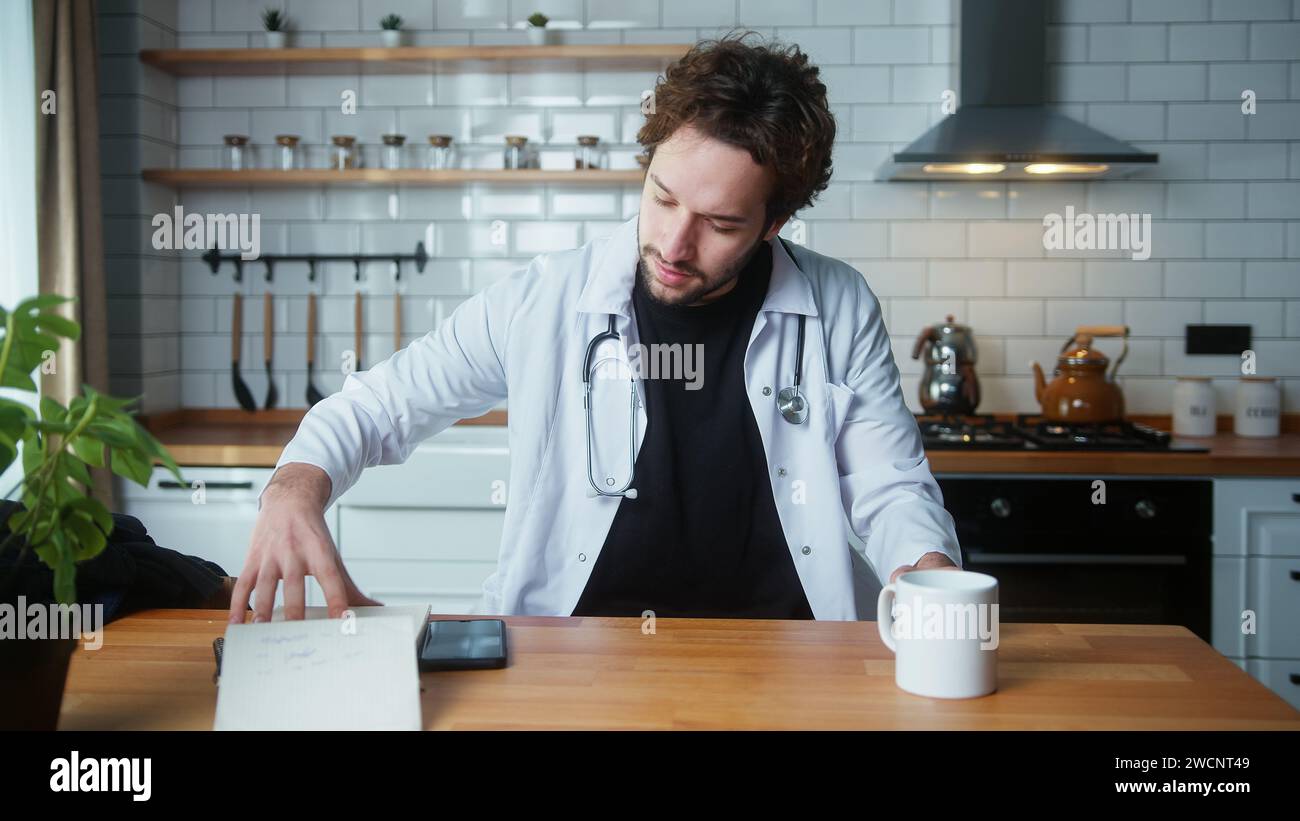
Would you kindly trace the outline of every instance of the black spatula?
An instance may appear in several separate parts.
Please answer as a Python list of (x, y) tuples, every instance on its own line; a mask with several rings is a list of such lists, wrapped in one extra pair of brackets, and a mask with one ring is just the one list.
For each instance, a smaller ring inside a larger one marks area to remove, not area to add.
[(272, 294), (268, 291), (264, 295), (264, 309), (263, 313), (264, 325), (264, 359), (267, 378), (267, 391), (264, 408), (271, 409), (275, 407), (278, 399), (278, 394), (272, 371), (273, 349), (273, 326), (274, 322)]
[(317, 312), (315, 293), (308, 293), (307, 340), (307, 383), (306, 396), (309, 407), (321, 401), (323, 397), (313, 382), (313, 372), (314, 368)]
[(256, 404), (250, 391), (240, 374), (240, 362), (242, 342), (242, 295), (236, 291), (233, 298), (232, 313), (232, 384), (235, 396), (241, 408), (250, 412), (256, 410)]

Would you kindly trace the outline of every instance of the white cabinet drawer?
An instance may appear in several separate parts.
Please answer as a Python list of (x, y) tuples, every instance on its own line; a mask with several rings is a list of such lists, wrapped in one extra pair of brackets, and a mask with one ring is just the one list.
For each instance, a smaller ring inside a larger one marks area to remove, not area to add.
[(1300, 504), (1296, 504), (1296, 512), (1246, 511), (1246, 527), (1248, 536), (1247, 551), (1249, 555), (1274, 557), (1279, 556), (1300, 557)]
[(1219, 479), (1214, 482), (1214, 554), (1219, 555), (1300, 555), (1300, 501), (1300, 479)]
[(243, 566), (257, 513), (257, 494), (271, 473), (269, 469), (211, 468), (183, 468), (183, 475), (190, 484), (180, 484), (165, 469), (155, 468), (147, 489), (128, 482), (117, 483), (121, 510), (139, 519), (158, 545), (216, 562), (231, 576), (238, 576)]
[(1300, 711), (1300, 659), (1284, 660), (1267, 660), (1249, 659), (1247, 663), (1247, 672), (1285, 700), (1293, 707)]
[[(184, 467), (181, 471), (188, 484), (180, 484), (164, 468), (155, 468), (147, 489), (119, 479), (116, 486), (120, 511), (138, 518), (159, 546), (215, 562), (230, 576), (240, 576), (244, 565), (257, 515), (257, 496), (274, 470), (266, 468)], [(308, 604), (324, 604), (323, 597), (315, 580), (306, 579), (306, 595)], [(277, 588), (276, 606), (283, 604), (283, 589)]]
[(378, 466), (365, 470), (360, 478), (338, 501), (342, 506), (407, 507), (504, 508), (506, 484), (509, 478), (509, 459), (506, 428), (465, 426), (441, 433), (418, 447), (405, 462), (399, 465)]
[(350, 568), (353, 559), (444, 560), (475, 560), (496, 563), (504, 525), (504, 509), (486, 510), (427, 509), (360, 507), (346, 505), (339, 508), (338, 537), (341, 551)]
[(481, 598), (483, 582), (496, 571), (496, 561), (395, 561), (368, 559), (348, 559), (347, 566), (350, 574), (360, 589), (367, 595), (389, 605), (408, 604), (429, 604), (435, 613), (448, 614), (468, 614)]
[(1252, 557), (1247, 560), (1248, 586), (1246, 606), (1257, 611), (1257, 634), (1247, 637), (1247, 656), (1271, 658), (1300, 658), (1300, 558), (1266, 558)]

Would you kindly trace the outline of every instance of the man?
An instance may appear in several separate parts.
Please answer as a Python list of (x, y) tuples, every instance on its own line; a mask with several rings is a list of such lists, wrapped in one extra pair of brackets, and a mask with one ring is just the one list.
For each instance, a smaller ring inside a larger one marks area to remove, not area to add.
[[(342, 390), (310, 410), (264, 491), (248, 557), (232, 598), (231, 621), (239, 621), (253, 592), (256, 619), (267, 620), (281, 579), (288, 618), (302, 617), (306, 574), (320, 582), (333, 617), (350, 605), (375, 604), (354, 585), (326, 529), (322, 513), (370, 466), (404, 461), (422, 440), (462, 418), (480, 415), (509, 396), (510, 495), (498, 569), (486, 582), (479, 612), (555, 615), (630, 615), (854, 619), (848, 528), (866, 542), (865, 558), (883, 581), (911, 569), (955, 567), (961, 562), (956, 537), (904, 401), (879, 306), (860, 273), (841, 262), (780, 241), (777, 232), (829, 182), (835, 126), (817, 70), (797, 48), (750, 46), (742, 35), (699, 44), (664, 73), (638, 140), (651, 155), (639, 213), (612, 234), (573, 250), (547, 254), (468, 300), (433, 332), (369, 371), (349, 375)], [(699, 352), (690, 368), (646, 369), (642, 351)], [(593, 373), (592, 365), (610, 357), (630, 368), (637, 378), (607, 379)], [(635, 449), (629, 452), (629, 413), (636, 413)]]

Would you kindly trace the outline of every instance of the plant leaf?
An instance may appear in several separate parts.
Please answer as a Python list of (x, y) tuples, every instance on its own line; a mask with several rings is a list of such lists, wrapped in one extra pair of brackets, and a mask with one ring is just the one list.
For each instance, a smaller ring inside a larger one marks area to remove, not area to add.
[(83, 561), (92, 558), (102, 552), (107, 542), (106, 535), (89, 519), (75, 512), (71, 512), (62, 519), (67, 533), (72, 536), (76, 543), (72, 550), (73, 558), (77, 561)]
[(140, 438), (148, 454), (156, 458), (178, 481), (185, 483), (179, 467), (170, 453), (153, 435), (137, 423)]
[(138, 484), (147, 487), (152, 473), (152, 467), (149, 461), (130, 448), (111, 448), (111, 468), (113, 472)]
[(36, 393), (36, 386), (30, 375), (33, 368), (24, 368), (16, 361), (18, 357), (15, 350), (0, 375), (0, 387), (5, 387), (32, 393)]
[(91, 497), (82, 497), (69, 503), (69, 508), (85, 515), (103, 532), (110, 536), (115, 524), (112, 515), (102, 503)]
[(23, 466), (24, 476), (32, 476), (43, 461), (44, 453), (44, 439), (37, 436), (36, 428), (30, 427), (23, 432)]
[(0, 473), (4, 473), (17, 457), (18, 454), (16, 441), (5, 432), (0, 431)]
[(36, 324), (42, 332), (47, 332), (56, 336), (63, 337), (74, 341), (80, 338), (80, 328), (79, 323), (53, 312), (43, 312), (36, 318)]
[(67, 421), (68, 411), (56, 400), (48, 396), (42, 396), (39, 403), (41, 416), (42, 420), (61, 423)]
[(136, 442), (134, 431), (129, 425), (124, 425), (120, 420), (109, 418), (103, 420), (97, 419), (87, 426), (86, 430), (96, 438), (113, 448), (129, 448), (135, 446)]
[(67, 297), (57, 294), (41, 294), (29, 298), (20, 302), (12, 312), (16, 315), (25, 315), (68, 302), (74, 301), (72, 297)]
[(60, 461), (57, 471), (65, 476), (83, 484), (88, 487), (92, 484), (92, 480), (85, 464), (75, 454), (64, 451), (59, 457)]
[(72, 448), (78, 459), (93, 467), (103, 467), (105, 463), (104, 456), (104, 444), (93, 435), (84, 430), (72, 443)]

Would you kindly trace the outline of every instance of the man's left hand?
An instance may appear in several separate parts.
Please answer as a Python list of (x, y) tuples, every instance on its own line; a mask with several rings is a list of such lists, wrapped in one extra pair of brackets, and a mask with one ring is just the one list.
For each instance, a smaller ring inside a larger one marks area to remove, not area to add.
[(946, 554), (939, 552), (929, 552), (923, 556), (913, 565), (905, 565), (894, 570), (890, 578), (890, 584), (894, 583), (901, 574), (912, 571), (941, 569), (946, 570), (960, 570), (958, 566), (954, 564)]

